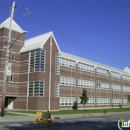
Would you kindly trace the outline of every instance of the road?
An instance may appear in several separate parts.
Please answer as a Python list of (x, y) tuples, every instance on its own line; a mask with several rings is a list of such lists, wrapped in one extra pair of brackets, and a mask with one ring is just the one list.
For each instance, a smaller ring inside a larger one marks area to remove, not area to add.
[[(50, 126), (46, 128), (41, 126), (37, 124), (33, 124), (33, 123), (28, 121), (26, 122), (18, 122), (20, 121), (14, 122), (1, 122), (0, 125), (0, 130), (111, 130), (119, 130), (117, 126), (117, 123), (120, 118), (124, 118), (125, 120), (129, 120), (130, 118), (130, 114), (120, 114), (116, 115), (112, 115), (100, 116), (89, 117), (85, 117), (78, 119), (73, 119), (75, 118), (69, 119), (57, 119), (53, 120), (53, 126)], [(130, 129), (129, 127), (128, 129)]]

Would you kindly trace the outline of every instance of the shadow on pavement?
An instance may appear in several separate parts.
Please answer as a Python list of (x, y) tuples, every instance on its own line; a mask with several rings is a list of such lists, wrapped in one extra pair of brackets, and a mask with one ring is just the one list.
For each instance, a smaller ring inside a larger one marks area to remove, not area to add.
[[(54, 121), (52, 126), (44, 127), (40, 126), (40, 124), (34, 124), (31, 122), (15, 122), (15, 123), (13, 122), (8, 124), (8, 123), (4, 126), (5, 130), (111, 130), (109, 129), (115, 130), (119, 130), (117, 125), (117, 121), (112, 122), (108, 122), (104, 121), (103, 122), (99, 121), (74, 121), (68, 120), (70, 121), (62, 120), (56, 120)], [(0, 124), (1, 126), (1, 122)]]

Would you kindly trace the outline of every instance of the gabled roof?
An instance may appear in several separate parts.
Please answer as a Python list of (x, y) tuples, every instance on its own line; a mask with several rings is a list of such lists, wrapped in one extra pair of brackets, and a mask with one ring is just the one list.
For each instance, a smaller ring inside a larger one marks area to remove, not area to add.
[(59, 51), (60, 53), (60, 50), (56, 40), (53, 34), (53, 32), (50, 32), (40, 35), (34, 37), (29, 39), (24, 42), (24, 45), (20, 51), (20, 53), (22, 53), (26, 52), (40, 48), (43, 48), (44, 45), (50, 37), (51, 36), (52, 36), (54, 40)]
[[(24, 32), (22, 28), (13, 20), (12, 21), (12, 30), (22, 33)], [(0, 29), (5, 28), (9, 28), (10, 20), (10, 18), (11, 17), (7, 18), (4, 22), (0, 24)]]
[(125, 72), (130, 73), (130, 69), (127, 67), (125, 67), (124, 70)]
[(60, 51), (61, 57), (69, 59), (74, 61), (83, 63), (94, 66), (95, 67), (100, 67), (107, 70), (117, 72), (118, 73), (130, 75), (130, 71), (128, 67), (127, 67), (123, 70), (119, 69), (106, 65), (93, 61), (87, 59), (77, 56), (67, 53), (61, 51), (61, 53)]

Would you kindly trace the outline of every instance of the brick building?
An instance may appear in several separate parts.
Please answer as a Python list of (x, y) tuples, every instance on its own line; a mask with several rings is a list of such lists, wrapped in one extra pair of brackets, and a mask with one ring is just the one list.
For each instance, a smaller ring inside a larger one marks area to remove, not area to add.
[[(5, 107), (9, 109), (18, 109), (41, 110), (45, 110), (49, 109), (51, 110), (68, 109), (72, 109), (74, 102), (78, 102), (78, 108), (83, 108), (80, 104), (80, 97), (84, 88), (87, 89), (87, 93), (89, 98), (88, 105), (87, 103), (86, 108), (111, 107), (118, 107), (120, 102), (123, 106), (127, 106), (127, 95), (130, 94), (130, 71), (128, 67), (123, 70), (118, 69), (86, 59), (73, 55), (63, 52), (60, 49), (52, 31), (38, 36), (33, 37), (27, 40), (25, 40), (22, 28), (13, 20), (12, 27), (11, 43), (13, 43), (10, 49), (9, 63), (12, 63), (12, 72), (11, 76), (8, 76), (7, 81), (6, 100)], [(9, 23), (10, 17), (0, 25), (0, 103), (2, 100), (2, 96), (3, 80), (5, 60), (5, 53), (6, 51), (4, 46), (6, 46), (8, 38), (8, 33)]]

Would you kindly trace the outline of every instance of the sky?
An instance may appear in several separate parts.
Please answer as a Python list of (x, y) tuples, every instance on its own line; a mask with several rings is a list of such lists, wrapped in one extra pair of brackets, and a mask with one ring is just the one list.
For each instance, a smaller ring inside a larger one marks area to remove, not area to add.
[[(129, 52), (130, 48), (130, 0), (15, 0), (17, 7), (15, 9), (14, 16), (14, 20), (18, 23), (20, 27), (28, 32), (26, 35), (26, 39), (48, 32), (52, 30), (59, 46), (61, 51), (69, 53), (78, 56), (91, 60), (104, 64), (121, 69), (123, 69), (127, 66), (130, 68)], [(10, 16), (10, 11), (13, 1), (14, 0), (0, 0), (0, 24)]]

